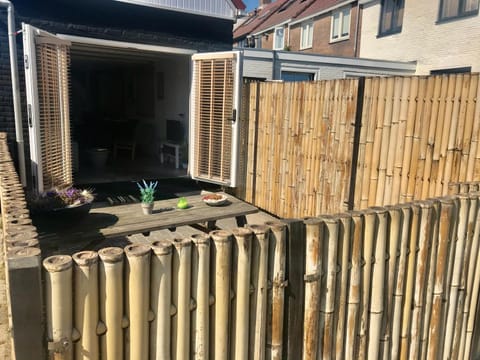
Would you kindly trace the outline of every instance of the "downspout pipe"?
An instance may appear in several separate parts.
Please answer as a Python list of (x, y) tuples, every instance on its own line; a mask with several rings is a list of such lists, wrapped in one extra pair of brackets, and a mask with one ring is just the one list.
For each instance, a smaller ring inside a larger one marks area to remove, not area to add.
[(23, 133), (23, 128), (20, 95), (19, 77), (18, 72), (17, 56), (16, 37), (14, 8), (12, 3), (8, 0), (0, 0), (0, 6), (7, 9), (8, 32), (10, 61), (11, 69), (11, 76), (15, 124), (16, 140), (18, 156), (20, 177), (22, 185), (26, 188), (26, 176), (25, 157)]

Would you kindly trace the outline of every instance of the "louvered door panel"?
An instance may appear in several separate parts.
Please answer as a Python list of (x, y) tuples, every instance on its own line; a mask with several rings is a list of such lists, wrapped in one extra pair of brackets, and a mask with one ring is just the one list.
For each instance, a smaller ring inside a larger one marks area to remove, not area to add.
[(32, 166), (32, 173), (35, 179), (34, 186), (39, 192), (55, 187), (67, 187), (73, 183), (72, 175), (69, 93), (70, 43), (59, 39), (53, 35), (23, 23), (24, 39), (24, 47), (26, 56), (25, 67), (29, 121), (29, 132)]
[(61, 187), (72, 185), (71, 151), (69, 115), (69, 90), (68, 71), (70, 58), (68, 47), (63, 45), (43, 44), (36, 44), (37, 64), (40, 124), (40, 136), (42, 152), (42, 171), (44, 188)]
[(191, 165), (191, 174), (193, 178), (206, 181), (234, 187), (236, 183), (236, 172), (238, 153), (238, 128), (237, 113), (238, 103), (239, 53), (235, 52), (227, 53), (203, 54), (193, 55), (193, 71), (191, 105), (191, 116), (190, 157), (193, 161)]

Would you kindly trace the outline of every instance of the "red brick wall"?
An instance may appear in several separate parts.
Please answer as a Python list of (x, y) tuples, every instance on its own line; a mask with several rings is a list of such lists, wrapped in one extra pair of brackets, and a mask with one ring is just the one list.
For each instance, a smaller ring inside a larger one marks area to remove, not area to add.
[(312, 48), (301, 50), (300, 47), (301, 25), (300, 23), (291, 27), (290, 36), (290, 50), (308, 53), (318, 53), (328, 55), (330, 55), (354, 57), (355, 36), (355, 32), (357, 17), (357, 7), (355, 6), (351, 8), (350, 25), (350, 34), (349, 39), (330, 43), (331, 19), (331, 14), (326, 14), (316, 18), (314, 18), (313, 39)]

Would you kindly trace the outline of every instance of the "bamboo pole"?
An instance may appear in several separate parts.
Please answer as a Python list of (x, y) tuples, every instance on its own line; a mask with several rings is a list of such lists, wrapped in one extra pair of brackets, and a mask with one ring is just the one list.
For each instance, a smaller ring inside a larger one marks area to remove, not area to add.
[(335, 291), (337, 267), (337, 254), (339, 223), (338, 219), (332, 216), (322, 216), (321, 219), (323, 222), (323, 236), (321, 240), (320, 247), (325, 255), (322, 256), (324, 260), (322, 268), (322, 273), (326, 275), (322, 277), (322, 285), (325, 295), (321, 295), (320, 302), (319, 334), (318, 341), (319, 346), (317, 355), (323, 359), (331, 359), (334, 355), (333, 343), (334, 325), (335, 295)]
[(408, 243), (408, 253), (406, 265), (406, 269), (405, 290), (403, 299), (404, 303), (403, 307), (401, 331), (400, 358), (403, 359), (408, 359), (410, 340), (411, 318), (412, 313), (413, 295), (415, 283), (415, 274), (416, 254), (420, 217), (420, 209), (418, 203), (410, 204), (412, 209), (411, 218), (411, 225)]
[(371, 159), (373, 152), (375, 128), (376, 124), (375, 115), (376, 117), (376, 107), (378, 99), (378, 94), (379, 88), (378, 84), (379, 78), (367, 78), (365, 81), (365, 95), (367, 95), (367, 88), (371, 94), (369, 97), (364, 97), (362, 120), (362, 133), (365, 132), (365, 150), (363, 162), (364, 162), (364, 167), (362, 171), (361, 196), (359, 209), (367, 208), (369, 204), (369, 200), (371, 163)]
[(124, 254), (123, 249), (116, 247), (109, 247), (100, 250), (98, 253), (101, 260), (99, 268), (100, 298), (100, 318), (107, 328), (107, 332), (101, 338), (101, 358), (104, 360), (112, 360), (121, 359), (123, 355), (124, 342), (122, 325), (124, 305), (123, 302), (123, 284)]
[(479, 252), (480, 224), (480, 218), (478, 214), (480, 202), (478, 193), (471, 195), (471, 199), (472, 207), (469, 214), (469, 227), (471, 235), (471, 246), (468, 252), (470, 257), (466, 271), (467, 275), (465, 287), (466, 293), (466, 299), (464, 303), (462, 331), (461, 348), (459, 358), (468, 358), (470, 345), (467, 345), (467, 330), (470, 306), (472, 300), (474, 296), (473, 291), (476, 272), (477, 256), (474, 256)]
[(427, 356), (431, 315), (432, 311), (435, 276), (435, 265), (437, 260), (438, 240), (438, 233), (439, 228), (438, 225), (440, 209), (440, 202), (436, 199), (432, 199), (432, 214), (433, 218), (432, 223), (432, 230), (431, 243), (429, 251), (430, 263), (428, 267), (427, 283), (425, 293), (425, 308), (423, 312), (423, 319), (420, 349), (420, 359), (425, 360)]
[(371, 300), (369, 308), (370, 316), (368, 330), (368, 357), (375, 359), (381, 358), (381, 344), (382, 322), (384, 316), (385, 302), (384, 294), (385, 282), (386, 257), (387, 245), (387, 222), (388, 212), (383, 208), (374, 208), (377, 220), (377, 225), (375, 231), (376, 240), (374, 250), (374, 261), (372, 271), (372, 279)]
[(388, 212), (388, 232), (387, 236), (388, 242), (387, 259), (386, 257), (387, 265), (386, 273), (388, 274), (385, 280), (385, 286), (387, 290), (385, 298), (384, 325), (381, 337), (382, 347), (381, 351), (383, 355), (383, 359), (390, 359), (390, 351), (392, 331), (393, 300), (396, 270), (397, 268), (397, 259), (399, 256), (399, 246), (401, 234), (401, 209), (397, 206), (389, 206), (385, 208)]
[(453, 356), (460, 359), (464, 357), (465, 341), (467, 317), (465, 315), (465, 310), (468, 309), (467, 305), (470, 295), (470, 290), (468, 287), (468, 270), (472, 261), (472, 252), (474, 231), (477, 215), (478, 217), (478, 194), (472, 193), (468, 195), (469, 203), (468, 215), (465, 238), (466, 237), (465, 253), (463, 261), (459, 290), (459, 302), (457, 308), (457, 320), (453, 342), (454, 345)]
[(148, 320), (150, 307), (149, 298), (149, 286), (144, 285), (150, 283), (150, 247), (146, 245), (136, 245), (132, 244), (125, 247), (125, 253), (127, 257), (127, 283), (128, 301), (127, 312), (130, 324), (129, 331), (129, 354), (128, 358), (132, 360), (148, 358), (149, 342), (149, 324)]
[[(272, 282), (273, 286), (272, 295), (272, 317), (271, 322), (272, 326), (271, 345), (271, 354), (270, 358), (274, 360), (282, 360), (283, 340), (284, 306), (285, 302), (286, 272), (286, 224), (279, 222), (268, 222), (265, 224), (271, 228), (270, 246), (274, 246), (273, 269)], [(248, 316), (246, 320), (248, 321)]]
[(58, 360), (73, 360), (72, 333), (73, 326), (72, 301), (72, 258), (67, 255), (57, 255), (46, 258), (43, 262), (43, 266), (45, 270), (46, 298), (46, 309), (47, 335), (53, 354), (53, 359)]
[(421, 354), (422, 326), (422, 318), (425, 313), (425, 294), (427, 289), (426, 285), (428, 281), (429, 253), (433, 232), (433, 203), (428, 201), (419, 203), (420, 209), (420, 213), (418, 239), (418, 248), (417, 263), (415, 273), (415, 285), (413, 299), (413, 306), (410, 336), (410, 346), (409, 359), (418, 359)]
[(385, 96), (384, 100), (380, 103), (380, 117), (383, 121), (380, 139), (381, 143), (378, 166), (378, 178), (376, 187), (375, 204), (379, 206), (383, 205), (390, 201), (390, 199), (386, 202), (384, 198), (385, 193), (390, 194), (390, 190), (386, 188), (386, 180), (388, 163), (387, 162), (389, 159), (391, 162), (392, 152), (389, 157), (389, 149), (390, 145), (394, 144), (396, 137), (389, 137), (392, 129), (392, 109), (396, 78), (390, 77), (386, 79), (381, 79), (386, 82), (385, 92), (380, 93)]
[(400, 98), (400, 102), (398, 132), (393, 136), (398, 139), (394, 153), (395, 154), (393, 162), (393, 181), (392, 188), (391, 203), (395, 204), (400, 201), (402, 177), (407, 175), (402, 173), (405, 171), (402, 167), (403, 159), (404, 156), (405, 138), (409, 100), (409, 95), (411, 79), (410, 77), (402, 78), (402, 88)]
[(448, 255), (448, 244), (450, 240), (453, 226), (450, 220), (454, 215), (454, 203), (452, 199), (443, 197), (440, 201), (440, 211), (438, 223), (438, 239), (437, 260), (435, 265), (435, 277), (431, 317), (430, 324), (429, 338), (427, 354), (427, 358), (432, 359), (439, 359), (442, 355), (443, 345), (443, 339), (442, 335), (443, 331), (442, 321), (444, 310), (443, 300), (445, 289), (446, 272)]
[[(478, 331), (475, 326), (477, 323), (478, 310), (477, 310), (480, 291), (480, 256), (477, 256), (469, 267), (469, 271), (473, 270), (473, 275), (466, 281), (471, 283), (471, 295), (469, 300), (469, 304), (465, 340), (464, 359), (470, 359), (478, 347), (475, 343), (474, 339), (475, 331)], [(477, 217), (475, 227), (473, 244), (475, 244), (478, 252), (480, 233), (480, 217)]]
[[(385, 99), (381, 97), (383, 97), (386, 92), (387, 80), (383, 78), (379, 78), (379, 95), (378, 106), (376, 109), (376, 125), (374, 138), (373, 143), (373, 147), (371, 159), (371, 167), (370, 180), (369, 193), (368, 197), (369, 199), (368, 206), (372, 206), (379, 205), (376, 195), (377, 195), (379, 172), (379, 163), (381, 155), (381, 151), (385, 149), (381, 149), (383, 132), (383, 119), (385, 104)], [(385, 141), (384, 144), (385, 147)]]
[(457, 305), (459, 294), (459, 289), (461, 285), (461, 277), (464, 257), (464, 253), (466, 242), (466, 237), (469, 203), (468, 196), (464, 195), (458, 195), (459, 203), (458, 222), (455, 245), (454, 243), (454, 254), (452, 279), (450, 283), (449, 295), (447, 311), (444, 347), (444, 358), (450, 358), (451, 356), (455, 326), (457, 311)]
[(155, 316), (150, 326), (150, 359), (163, 360), (167, 360), (171, 358), (171, 322), (172, 270), (172, 246), (170, 242), (165, 240), (152, 242), (151, 275), (151, 286), (150, 303)]
[[(480, 106), (476, 105), (473, 116), (473, 124), (471, 136), (471, 140), (469, 146), (469, 153), (466, 174), (467, 180), (471, 181), (474, 180), (474, 175), (479, 173), (475, 169), (478, 147), (479, 136), (480, 128)], [(480, 82), (477, 74), (477, 89), (475, 93), (477, 97), (480, 92)]]
[(210, 237), (206, 234), (195, 234), (190, 237), (194, 245), (193, 251), (195, 255), (193, 258), (195, 260), (192, 273), (192, 296), (196, 301), (196, 310), (193, 315), (192, 320), (192, 333), (193, 331), (191, 351), (193, 359), (205, 360), (209, 358), (209, 318), (210, 284), (209, 280), (210, 276)]
[(237, 269), (233, 270), (238, 274), (236, 290), (236, 305), (234, 321), (235, 331), (234, 343), (233, 358), (237, 360), (248, 358), (249, 338), (249, 311), (250, 289), (251, 250), (251, 246), (253, 234), (251, 230), (246, 228), (233, 229), (233, 234), (237, 244), (238, 252), (238, 256)]
[(417, 105), (416, 99), (419, 92), (419, 83), (420, 81), (418, 77), (414, 77), (411, 79), (407, 115), (404, 143), (404, 150), (402, 166), (402, 177), (400, 187), (400, 203), (407, 202), (409, 198), (408, 193), (408, 186), (410, 175), (410, 166), (412, 158), (413, 139), (414, 135), (416, 107)]
[(347, 301), (349, 276), (349, 264), (351, 244), (350, 245), (351, 231), (351, 215), (345, 213), (343, 214), (338, 214), (339, 222), (339, 247), (338, 251), (339, 255), (340, 272), (340, 276), (337, 276), (336, 293), (336, 301), (338, 304), (338, 318), (335, 331), (336, 331), (336, 337), (334, 335), (335, 359), (339, 360), (344, 359), (344, 345), (345, 337), (343, 336), (346, 332)]
[(190, 359), (190, 317), (191, 295), (190, 291), (191, 287), (191, 271), (192, 243), (190, 239), (185, 239), (175, 238), (173, 241), (173, 271), (175, 275), (172, 285), (172, 296), (177, 309), (176, 314), (173, 320), (172, 333), (172, 357), (179, 360), (184, 359)]
[(405, 290), (407, 262), (409, 249), (410, 232), (412, 213), (412, 207), (408, 204), (404, 204), (400, 206), (401, 214), (401, 218), (399, 248), (398, 268), (396, 272), (396, 278), (394, 286), (392, 316), (392, 329), (390, 357), (393, 359), (398, 358), (400, 354), (400, 346), (402, 322), (403, 305)]
[(211, 231), (210, 236), (214, 242), (215, 262), (215, 271), (214, 275), (215, 279), (214, 283), (215, 307), (214, 311), (215, 315), (214, 330), (215, 342), (213, 350), (213, 359), (228, 359), (228, 340), (230, 292), (231, 260), (231, 252), (232, 234), (224, 230)]
[(74, 254), (72, 258), (75, 264), (74, 267), (74, 321), (75, 327), (80, 333), (81, 339), (74, 344), (75, 359), (99, 359), (99, 343), (97, 333), (97, 326), (99, 322), (98, 295), (98, 254), (93, 251), (83, 251)]
[(320, 301), (320, 285), (322, 265), (322, 257), (320, 244), (320, 240), (323, 235), (323, 229), (321, 220), (317, 218), (309, 218), (304, 221), (306, 228), (306, 256), (305, 275), (304, 279), (305, 283), (305, 302), (304, 325), (303, 348), (303, 360), (312, 360), (317, 359), (318, 341), (318, 328), (319, 314), (318, 310)]
[(369, 318), (368, 314), (370, 299), (372, 278), (371, 277), (372, 264), (374, 260), (373, 255), (373, 250), (375, 246), (375, 241), (376, 215), (375, 211), (369, 209), (364, 212), (365, 215), (364, 220), (363, 249), (363, 256), (365, 263), (363, 267), (362, 288), (362, 298), (360, 311), (361, 311), (360, 315), (359, 342), (359, 359), (366, 359), (368, 354), (367, 342), (369, 325)]
[(350, 280), (348, 294), (347, 316), (344, 357), (346, 359), (358, 359), (358, 347), (357, 330), (359, 326), (360, 306), (361, 298), (362, 244), (363, 224), (364, 220), (363, 216), (363, 212), (356, 211), (351, 213), (352, 218), (351, 225), (351, 243), (352, 241)]

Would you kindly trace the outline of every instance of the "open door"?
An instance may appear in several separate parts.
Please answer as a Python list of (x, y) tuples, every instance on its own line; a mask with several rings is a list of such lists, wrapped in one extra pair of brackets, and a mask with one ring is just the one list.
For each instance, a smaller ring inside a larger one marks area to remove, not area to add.
[(72, 184), (71, 140), (70, 135), (69, 92), (70, 42), (60, 39), (56, 36), (26, 24), (22, 24), (23, 35), (24, 55), (29, 137), (33, 182), (34, 190), (40, 192), (55, 187), (65, 187)]
[(190, 149), (189, 158), (190, 174), (193, 179), (214, 183), (231, 187), (235, 187), (237, 182), (239, 131), (239, 117), (241, 74), (241, 52), (219, 52), (196, 54), (192, 56), (193, 69), (190, 105)]

